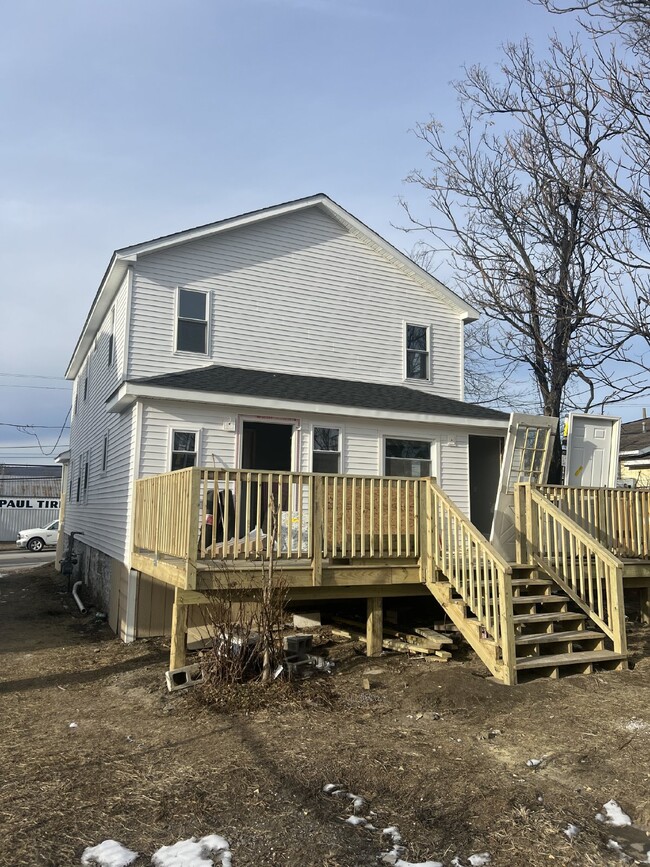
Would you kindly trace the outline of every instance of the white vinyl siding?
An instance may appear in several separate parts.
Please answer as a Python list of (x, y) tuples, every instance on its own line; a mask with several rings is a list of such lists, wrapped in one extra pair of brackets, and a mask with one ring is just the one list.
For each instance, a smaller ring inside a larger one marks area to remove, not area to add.
[[(436, 425), (381, 422), (352, 418), (343, 420), (311, 414), (301, 417), (295, 447), (299, 471), (312, 471), (313, 426), (335, 428), (340, 431), (341, 457), (341, 473), (374, 476), (383, 475), (384, 441), (386, 437), (431, 441), (432, 472), (447, 493), (462, 510), (469, 515), (469, 478), (468, 435), (460, 428), (442, 428)], [(240, 418), (228, 408), (173, 401), (155, 401), (144, 405), (141, 444), (141, 457), (138, 475), (145, 476), (168, 471), (170, 434), (174, 429), (199, 431), (198, 466), (236, 469), (239, 465), (238, 419), (255, 419), (255, 412), (242, 412)], [(263, 412), (264, 420), (269, 421), (277, 416), (272, 412)]]
[[(123, 378), (125, 351), (127, 295), (127, 281), (125, 280), (98, 333), (96, 342), (91, 352), (90, 372), (91, 376), (86, 401), (79, 399), (70, 435), (72, 490), (66, 506), (65, 521), (65, 532), (83, 532), (82, 542), (123, 562), (128, 561), (127, 540), (131, 510), (131, 486), (135, 429), (135, 411), (132, 407), (119, 415), (106, 413), (106, 399)], [(86, 358), (75, 383), (75, 391), (82, 389), (88, 362)], [(102, 471), (105, 436), (110, 442), (106, 471)], [(88, 481), (84, 503), (84, 470), (86, 455), (88, 460)], [(108, 365), (110, 338), (113, 334), (113, 361)], [(76, 496), (78, 482), (80, 498), (78, 503)]]
[[(258, 369), (404, 385), (404, 321), (429, 327), (431, 379), (409, 381), (407, 385), (457, 399), (462, 397), (461, 331), (463, 326), (459, 313), (411, 274), (317, 208), (310, 209), (140, 257), (134, 264), (129, 373), (134, 378), (185, 370), (214, 363)], [(173, 352), (176, 321), (177, 288), (209, 292), (209, 356)]]

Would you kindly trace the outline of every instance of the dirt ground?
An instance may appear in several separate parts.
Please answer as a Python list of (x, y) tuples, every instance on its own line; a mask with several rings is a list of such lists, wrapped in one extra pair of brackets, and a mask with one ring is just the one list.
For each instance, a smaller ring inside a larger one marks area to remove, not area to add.
[[(230, 842), (235, 866), (368, 867), (392, 847), (377, 831), (348, 825), (352, 800), (323, 793), (324, 784), (336, 783), (370, 803), (362, 811), (377, 829), (399, 825), (409, 862), (431, 860), (467, 865), (472, 854), (489, 852), (492, 867), (511, 865), (606, 865), (620, 863), (620, 856), (606, 846), (616, 832), (594, 818), (605, 802), (615, 798), (639, 828), (622, 844), (638, 841), (637, 855), (650, 845), (644, 831), (650, 827), (650, 654), (650, 628), (630, 626), (634, 670), (535, 682), (511, 689), (494, 682), (470, 652), (455, 652), (455, 660), (446, 664), (394, 655), (368, 661), (350, 645), (332, 649), (338, 663), (326, 686), (313, 681), (281, 703), (246, 712), (217, 713), (188, 692), (168, 694), (163, 683), (168, 651), (163, 642), (145, 641), (125, 646), (94, 615), (79, 616), (66, 591), (65, 580), (47, 567), (0, 578), (0, 650), (2, 654), (0, 776), (0, 865), (78, 865), (84, 848), (112, 837), (142, 854), (136, 865), (146, 865), (160, 845), (217, 832)], [(581, 831), (571, 842), (561, 833), (571, 822)], [(542, 759), (538, 768), (527, 767), (528, 759)]]

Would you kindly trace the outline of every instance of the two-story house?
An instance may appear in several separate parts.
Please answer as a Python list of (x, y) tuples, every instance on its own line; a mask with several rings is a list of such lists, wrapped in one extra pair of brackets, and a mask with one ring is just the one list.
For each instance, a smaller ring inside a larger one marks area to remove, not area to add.
[(375, 476), (434, 476), (448, 495), (482, 529), (488, 532), (507, 415), (463, 400), (463, 329), (478, 313), (466, 302), (325, 195), (320, 194), (119, 249), (113, 254), (92, 304), (65, 375), (74, 382), (70, 456), (66, 477), (65, 534), (77, 531), (83, 577), (108, 614), (112, 627), (125, 638), (168, 631), (173, 597), (168, 588), (132, 568), (132, 523), (134, 483), (138, 478), (194, 466)]

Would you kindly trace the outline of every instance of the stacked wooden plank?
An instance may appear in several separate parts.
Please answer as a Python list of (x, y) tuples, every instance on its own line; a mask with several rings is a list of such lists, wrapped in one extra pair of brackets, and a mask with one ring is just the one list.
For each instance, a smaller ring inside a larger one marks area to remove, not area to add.
[[(453, 639), (449, 636), (428, 628), (418, 627), (408, 629), (395, 627), (384, 624), (383, 633), (382, 647), (387, 650), (412, 654), (420, 654), (429, 656), (438, 661), (446, 662), (452, 656), (450, 651), (454, 648)], [(364, 643), (366, 643), (366, 634), (363, 624), (359, 621), (352, 619), (338, 617), (333, 619), (336, 625), (332, 629), (333, 635)]]

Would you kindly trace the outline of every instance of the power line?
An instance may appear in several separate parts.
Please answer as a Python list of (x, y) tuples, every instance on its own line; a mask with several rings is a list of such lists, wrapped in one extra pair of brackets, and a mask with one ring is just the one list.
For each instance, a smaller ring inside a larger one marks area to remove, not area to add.
[[(51, 451), (47, 452), (43, 451), (45, 447), (41, 444), (38, 434), (31, 430), (29, 425), (18, 429), (27, 434), (36, 438), (39, 447), (41, 452), (44, 456), (51, 456), (57, 448), (63, 435), (63, 432), (66, 426), (71, 413), (71, 407), (67, 413), (58, 435), (55, 444), (51, 447)], [(50, 446), (46, 447), (50, 449)]]
[[(23, 428), (28, 427), (31, 429), (47, 429), (60, 430), (58, 425), (49, 426), (45, 425), (34, 425), (23, 423), (12, 423), (0, 422), (0, 426), (5, 426), (17, 428)], [(69, 429), (69, 425), (65, 425), (66, 429)]]
[(28, 389), (51, 390), (60, 390), (69, 391), (71, 388), (52, 386), (45, 386), (23, 385), (0, 383), (0, 388), (13, 388)]
[[(35, 449), (39, 448), (39, 445), (12, 445), (2, 446), (0, 443), (0, 452), (7, 450), (11, 450), (14, 451), (20, 449), (20, 450), (27, 449)], [(56, 443), (57, 444), (43, 444), (41, 448), (50, 448), (55, 447), (60, 444)], [(68, 447), (64, 444), (61, 444), (61, 447)]]
[(65, 380), (65, 377), (61, 377), (41, 375), (20, 373), (16, 373), (0, 372), (0, 376), (16, 378), (23, 378), (38, 379), (53, 380), (60, 381)]

